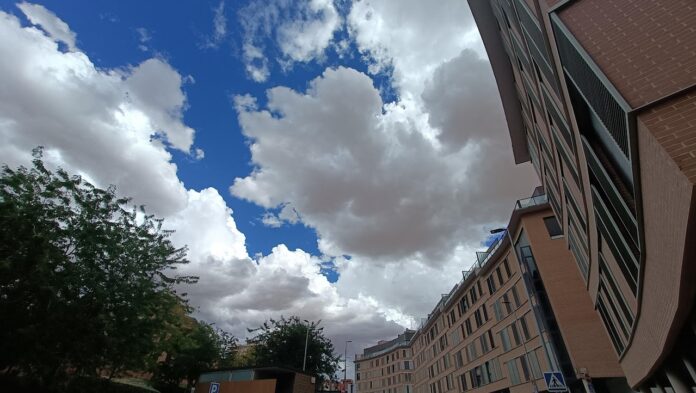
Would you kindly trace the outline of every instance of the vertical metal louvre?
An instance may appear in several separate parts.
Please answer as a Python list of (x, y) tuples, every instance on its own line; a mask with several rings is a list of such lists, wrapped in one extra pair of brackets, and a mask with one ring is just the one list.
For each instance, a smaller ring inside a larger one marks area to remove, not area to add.
[(599, 118), (613, 139), (626, 157), (630, 159), (627, 120), (626, 113), (595, 72), (591, 68), (560, 26), (558, 20), (553, 19), (552, 23), (558, 46), (562, 66), (587, 101), (589, 105)]
[[(516, 0), (515, 8), (517, 9), (519, 18), (522, 25), (529, 35), (534, 43), (542, 53), (546, 59), (548, 59), (548, 55), (542, 32), (536, 21), (536, 17), (532, 15), (526, 4), (521, 0)], [(544, 60), (546, 61), (548, 64), (548, 60)]]

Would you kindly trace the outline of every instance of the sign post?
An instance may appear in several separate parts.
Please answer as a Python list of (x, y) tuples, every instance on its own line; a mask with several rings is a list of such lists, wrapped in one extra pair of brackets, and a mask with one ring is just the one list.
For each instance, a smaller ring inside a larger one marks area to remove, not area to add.
[(209, 392), (207, 393), (220, 393), (220, 384), (216, 382), (212, 382), (210, 383)]
[(547, 390), (551, 393), (560, 393), (568, 391), (562, 372), (554, 371), (549, 372), (544, 372), (544, 378), (547, 386)]

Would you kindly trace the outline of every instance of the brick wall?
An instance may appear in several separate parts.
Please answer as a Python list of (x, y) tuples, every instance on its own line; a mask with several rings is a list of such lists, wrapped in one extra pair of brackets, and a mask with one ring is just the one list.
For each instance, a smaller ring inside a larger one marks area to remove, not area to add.
[(684, 94), (661, 104), (640, 115), (639, 119), (651, 133), (691, 183), (696, 185), (696, 92), (693, 88), (691, 93)]
[(633, 108), (638, 107), (696, 83), (696, 2), (691, 0), (582, 0), (573, 2), (560, 12), (560, 17), (571, 32)]

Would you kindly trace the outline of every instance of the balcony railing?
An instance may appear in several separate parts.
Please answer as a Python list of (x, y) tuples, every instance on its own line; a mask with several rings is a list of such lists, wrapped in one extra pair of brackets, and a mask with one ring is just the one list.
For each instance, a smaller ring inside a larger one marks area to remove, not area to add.
[(523, 199), (521, 199), (516, 202), (515, 209), (516, 210), (527, 208), (534, 206), (545, 204), (549, 201), (546, 194), (541, 194), (543, 195), (539, 195)]
[(384, 354), (392, 351), (399, 348), (404, 347), (409, 347), (409, 341), (403, 341), (395, 343), (395, 344), (380, 350), (367, 354), (355, 354), (355, 360), (359, 360), (368, 359), (380, 356)]

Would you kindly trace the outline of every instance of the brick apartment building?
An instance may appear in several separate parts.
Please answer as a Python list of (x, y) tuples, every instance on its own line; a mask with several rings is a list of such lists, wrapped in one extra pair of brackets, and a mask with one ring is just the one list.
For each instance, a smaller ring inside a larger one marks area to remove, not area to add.
[(517, 164), (531, 161), (545, 189), (552, 208), (561, 225), (566, 247), (571, 251), (593, 306), (602, 322), (630, 386), (635, 390), (684, 393), (696, 391), (696, 318), (693, 305), (696, 292), (696, 112), (696, 2), (690, 0), (468, 0), (497, 80)]
[[(597, 392), (629, 391), (608, 337), (586, 291), (583, 279), (565, 245), (563, 233), (544, 194), (537, 192), (534, 196), (517, 202), (505, 233), (485, 252), (477, 253), (475, 262), (448, 294), (443, 295), (433, 310), (407, 342), (403, 337), (365, 350), (365, 354), (356, 358), (356, 376), (358, 392), (383, 393), (520, 392), (542, 391), (546, 389), (542, 372), (554, 370), (562, 371), (572, 391), (586, 391), (584, 378), (591, 378)], [(409, 385), (389, 384), (389, 364), (382, 351), (393, 351), (395, 347), (411, 349), (413, 365)]]
[(413, 393), (413, 384), (412, 375), (413, 371), (412, 350), (410, 344), (414, 334), (413, 330), (407, 330), (391, 341), (380, 341), (377, 345), (363, 349), (363, 354), (356, 354), (355, 363), (355, 384), (356, 392), (375, 393), (388, 392), (397, 393)]

